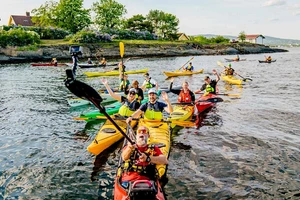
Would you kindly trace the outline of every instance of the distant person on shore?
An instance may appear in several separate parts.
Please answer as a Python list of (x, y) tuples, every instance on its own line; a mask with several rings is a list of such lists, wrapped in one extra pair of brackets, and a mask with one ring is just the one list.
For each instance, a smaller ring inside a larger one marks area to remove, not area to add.
[(189, 65), (184, 68), (185, 71), (189, 71), (193, 72), (194, 70), (194, 68), (191, 61), (189, 64)]
[(55, 66), (59, 65), (58, 64), (58, 62), (56, 58), (53, 58), (51, 62), (51, 64), (53, 64)]
[(88, 58), (87, 63), (89, 64), (93, 64), (93, 63), (91, 59), (92, 58)]

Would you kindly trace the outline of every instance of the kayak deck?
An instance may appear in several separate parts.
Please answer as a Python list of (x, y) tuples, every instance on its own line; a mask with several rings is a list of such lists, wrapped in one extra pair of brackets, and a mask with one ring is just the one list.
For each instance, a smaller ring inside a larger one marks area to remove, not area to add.
[(204, 69), (201, 69), (201, 70), (190, 72), (192, 71), (181, 71), (179, 70), (171, 72), (167, 71), (163, 71), (164, 74), (169, 77), (182, 76), (188, 76), (190, 75), (203, 73)]

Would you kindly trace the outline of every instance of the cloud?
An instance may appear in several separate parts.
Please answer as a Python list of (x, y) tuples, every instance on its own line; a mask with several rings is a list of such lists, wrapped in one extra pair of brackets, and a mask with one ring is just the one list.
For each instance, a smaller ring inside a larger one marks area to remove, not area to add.
[(296, 4), (292, 7), (297, 9), (300, 8), (300, 4)]
[(268, 19), (269, 22), (273, 22), (278, 21), (280, 20), (277, 18), (272, 18)]
[(286, 4), (286, 1), (284, 0), (270, 0), (266, 2), (262, 5), (267, 7), (272, 6), (280, 6)]
[(300, 11), (296, 12), (294, 12), (293, 15), (296, 16), (300, 16)]

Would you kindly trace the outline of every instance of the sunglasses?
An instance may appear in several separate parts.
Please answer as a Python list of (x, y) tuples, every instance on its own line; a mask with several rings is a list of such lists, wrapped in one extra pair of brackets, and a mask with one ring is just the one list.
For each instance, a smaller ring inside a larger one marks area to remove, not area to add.
[(133, 92), (128, 93), (131, 95), (135, 95), (137, 93)]
[(145, 129), (141, 129), (137, 130), (138, 133), (147, 134), (147, 130)]

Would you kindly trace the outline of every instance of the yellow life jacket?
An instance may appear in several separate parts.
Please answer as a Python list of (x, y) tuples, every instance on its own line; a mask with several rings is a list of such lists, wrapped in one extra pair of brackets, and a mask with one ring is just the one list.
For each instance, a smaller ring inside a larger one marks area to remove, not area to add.
[(227, 75), (233, 75), (234, 71), (232, 68), (226, 68), (225, 73)]
[(158, 108), (158, 104), (156, 100), (155, 104), (151, 104), (150, 102), (147, 102), (147, 109), (144, 115), (144, 118), (150, 120), (161, 120), (163, 119), (163, 115), (161, 110)]
[(125, 102), (120, 108), (118, 112), (118, 114), (122, 115), (120, 116), (124, 116), (129, 117), (130, 116), (136, 111), (134, 107), (135, 107), (135, 103), (137, 103), (136, 100), (135, 100), (130, 103), (129, 103), (127, 99)]
[(209, 85), (211, 84), (207, 84), (206, 87), (205, 91), (204, 96), (206, 96), (210, 93), (216, 92), (215, 91), (215, 89), (211, 86)]
[(148, 88), (152, 88), (156, 86), (154, 85), (150, 82), (151, 78), (146, 82), (146, 83), (145, 87)]

